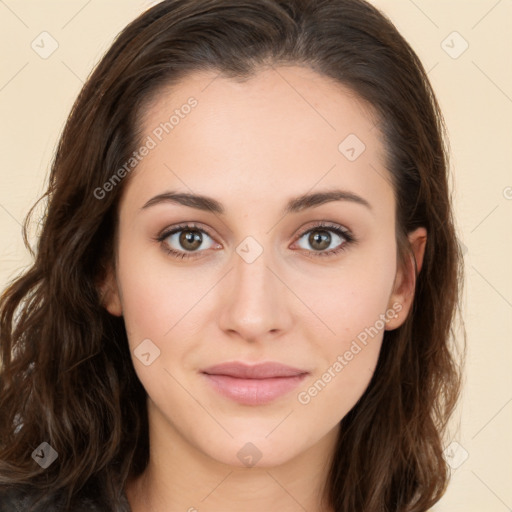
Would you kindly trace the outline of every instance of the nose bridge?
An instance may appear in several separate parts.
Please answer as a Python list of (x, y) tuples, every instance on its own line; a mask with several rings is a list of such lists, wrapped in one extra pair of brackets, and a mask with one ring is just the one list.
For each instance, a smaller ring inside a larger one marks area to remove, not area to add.
[(252, 237), (247, 237), (237, 248), (233, 259), (235, 268), (234, 276), (236, 293), (237, 295), (241, 294), (243, 296), (247, 294), (256, 298), (260, 295), (268, 291), (270, 272), (268, 266), (271, 265), (271, 251), (269, 247), (264, 247)]
[(287, 299), (283, 285), (270, 269), (273, 265), (274, 258), (270, 247), (265, 247), (253, 237), (248, 237), (239, 244), (233, 256), (233, 270), (230, 281), (226, 284), (229, 288), (225, 294), (226, 298), (221, 316), (222, 329), (236, 331), (243, 337), (247, 339), (256, 339), (272, 331), (284, 329), (286, 322), (286, 303)]

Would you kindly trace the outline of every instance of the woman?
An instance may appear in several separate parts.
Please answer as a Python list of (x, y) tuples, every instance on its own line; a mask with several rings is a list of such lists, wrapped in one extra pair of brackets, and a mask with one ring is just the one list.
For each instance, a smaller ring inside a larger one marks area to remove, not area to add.
[(451, 328), (462, 284), (461, 257), (452, 220), (442, 116), (420, 60), (386, 17), (362, 0), (167, 0), (148, 10), (122, 31), (86, 83), (71, 112), (56, 153), (47, 194), (47, 210), (33, 266), (7, 288), (1, 299), (0, 456), (1, 510), (99, 510), (128, 511), (195, 510), (426, 511), (439, 500), (447, 486), (448, 472), (442, 454), (444, 429), (458, 396), (460, 371), (451, 349)]

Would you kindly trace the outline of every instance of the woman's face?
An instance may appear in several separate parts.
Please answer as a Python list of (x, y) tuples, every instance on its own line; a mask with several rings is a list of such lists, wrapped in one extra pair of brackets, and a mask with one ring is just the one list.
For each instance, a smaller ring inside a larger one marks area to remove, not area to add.
[[(149, 415), (152, 435), (161, 439), (181, 439), (189, 448), (225, 464), (271, 466), (287, 461), (335, 436), (339, 422), (361, 397), (374, 372), (385, 329), (394, 329), (404, 321), (411, 303), (414, 279), (410, 272), (397, 271), (394, 194), (383, 159), (384, 149), (369, 112), (345, 89), (303, 67), (282, 67), (262, 71), (244, 84), (209, 73), (195, 73), (159, 95), (148, 108), (142, 124), (142, 150), (120, 202), (116, 267), (105, 306), (112, 314), (124, 316), (134, 367), (149, 396)], [(241, 378), (229, 370), (207, 370), (215, 365), (234, 362), (250, 366), (271, 361), (298, 369), (299, 377), (275, 368), (259, 378)], [(411, 234), (420, 267), (425, 231), (421, 229)], [(168, 233), (179, 226), (182, 231)]]

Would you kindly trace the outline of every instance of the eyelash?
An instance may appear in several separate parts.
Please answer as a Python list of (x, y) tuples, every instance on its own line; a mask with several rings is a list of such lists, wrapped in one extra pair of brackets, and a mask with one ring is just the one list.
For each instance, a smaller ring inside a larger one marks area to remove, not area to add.
[[(313, 257), (322, 257), (333, 256), (342, 252), (350, 245), (358, 242), (351, 232), (339, 226), (323, 222), (319, 222), (314, 225), (303, 232), (298, 236), (297, 241), (312, 231), (319, 230), (331, 231), (345, 240), (338, 248), (325, 251), (310, 251)], [(198, 231), (204, 233), (213, 239), (208, 232), (192, 223), (188, 224), (181, 224), (176, 226), (169, 230), (165, 230), (154, 239), (158, 242), (161, 243), (165, 251), (173, 257), (183, 259), (195, 258), (195, 252), (186, 252), (174, 250), (164, 243), (165, 239), (174, 234), (181, 231)]]

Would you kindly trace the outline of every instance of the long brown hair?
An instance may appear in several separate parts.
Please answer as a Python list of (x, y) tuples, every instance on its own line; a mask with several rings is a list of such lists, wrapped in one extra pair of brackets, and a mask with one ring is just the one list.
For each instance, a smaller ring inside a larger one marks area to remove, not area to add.
[[(80, 494), (93, 491), (102, 509), (119, 510), (126, 480), (143, 472), (149, 457), (146, 394), (132, 366), (123, 319), (109, 315), (102, 306), (98, 285), (114, 255), (117, 207), (128, 176), (100, 199), (96, 193), (127, 160), (140, 142), (140, 120), (149, 101), (162, 90), (195, 70), (211, 70), (236, 79), (248, 78), (264, 67), (283, 64), (303, 65), (346, 86), (374, 109), (386, 148), (387, 167), (392, 177), (396, 201), (397, 245), (402, 265), (409, 252), (406, 234), (422, 225), (429, 231), (423, 266), (417, 277), (413, 308), (402, 327), (385, 333), (377, 367), (366, 392), (341, 422), (340, 434), (327, 482), (330, 505), (336, 512), (425, 511), (443, 496), (449, 475), (443, 456), (443, 433), (460, 391), (460, 364), (454, 348), (453, 324), (462, 288), (462, 257), (455, 233), (448, 180), (448, 149), (443, 118), (421, 61), (386, 16), (362, 0), (164, 0), (132, 21), (118, 36), (87, 81), (74, 104), (57, 149), (44, 199), (47, 205), (33, 265), (5, 289), (0, 302), (1, 367), (0, 372), (0, 485), (36, 490), (47, 501), (63, 495), (68, 508)], [(42, 442), (48, 442), (58, 453), (58, 462), (43, 470), (29, 455)]]

